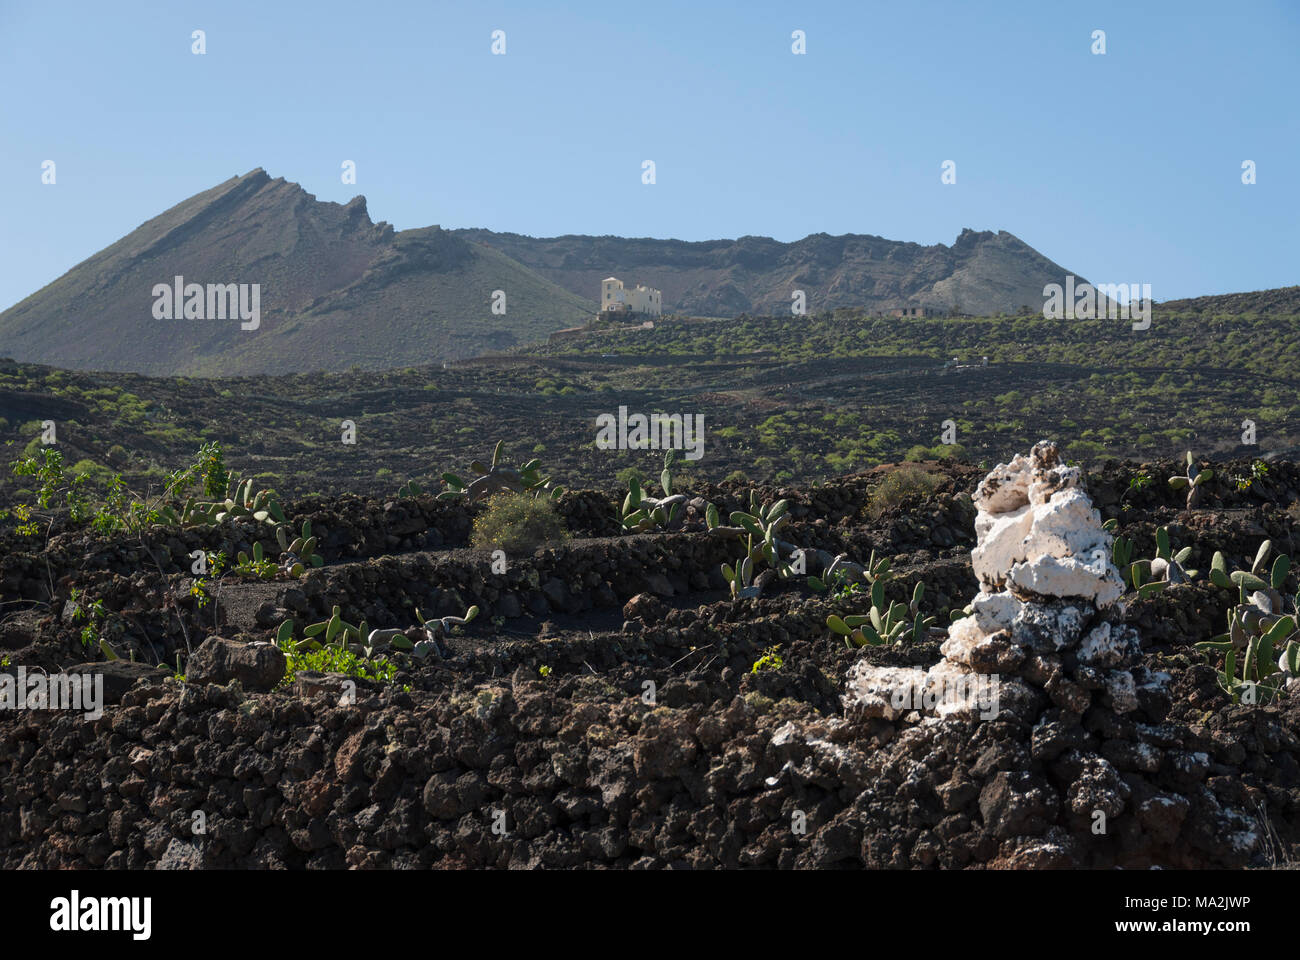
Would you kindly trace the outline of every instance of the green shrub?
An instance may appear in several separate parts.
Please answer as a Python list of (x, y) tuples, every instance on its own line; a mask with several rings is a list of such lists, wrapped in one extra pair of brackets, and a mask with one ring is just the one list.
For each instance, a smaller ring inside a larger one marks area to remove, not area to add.
[(362, 657), (347, 649), (332, 645), (327, 645), (315, 650), (298, 651), (292, 648), (285, 650), (287, 661), (282, 687), (292, 683), (298, 672), (335, 672), (380, 683), (390, 683), (397, 674), (397, 665), (383, 656), (370, 659)]
[(1099, 458), (1105, 454), (1106, 448), (1104, 444), (1092, 441), (1080, 439), (1073, 441), (1066, 446), (1065, 453), (1069, 459), (1086, 462)]
[(107, 468), (89, 459), (82, 459), (72, 466), (70, 473), (74, 476), (80, 476), (84, 475), (98, 479), (106, 479), (112, 475), (112, 471)]
[(634, 479), (638, 485), (645, 487), (646, 483), (645, 477), (641, 470), (634, 466), (629, 466), (619, 471), (616, 475), (616, 479), (620, 487), (629, 487)]
[(946, 458), (962, 459), (967, 451), (959, 444), (938, 444), (930, 447), (919, 444), (908, 449), (905, 459), (911, 461), (942, 460)]
[(871, 493), (867, 508), (868, 515), (873, 519), (877, 519), (888, 509), (899, 505), (907, 498), (913, 496), (929, 496), (942, 482), (942, 477), (932, 474), (921, 468), (904, 464), (896, 468), (887, 475)]
[(529, 554), (543, 543), (567, 539), (568, 533), (562, 520), (555, 510), (554, 502), (548, 498), (537, 498), (511, 493), (499, 493), (487, 499), (484, 509), (475, 520), (471, 536), (471, 545), (480, 548), (501, 549), (512, 554)]

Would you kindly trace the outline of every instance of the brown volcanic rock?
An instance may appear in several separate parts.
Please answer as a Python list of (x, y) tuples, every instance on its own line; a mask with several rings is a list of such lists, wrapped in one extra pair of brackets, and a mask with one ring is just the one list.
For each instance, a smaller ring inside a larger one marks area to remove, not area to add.
[(187, 682), (199, 684), (212, 683), (223, 686), (237, 679), (246, 689), (263, 691), (272, 689), (284, 677), (286, 666), (285, 654), (271, 643), (243, 643), (214, 636), (206, 639), (186, 663)]

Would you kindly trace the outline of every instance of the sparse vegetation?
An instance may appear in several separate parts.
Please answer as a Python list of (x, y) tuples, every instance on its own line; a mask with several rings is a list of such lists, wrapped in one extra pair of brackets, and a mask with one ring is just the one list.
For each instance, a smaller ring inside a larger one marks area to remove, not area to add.
[(874, 555), (868, 565), (871, 575), (869, 594), (871, 605), (866, 615), (828, 616), (827, 625), (834, 633), (843, 636), (848, 647), (878, 646), (902, 643), (905, 639), (916, 643), (928, 637), (928, 631), (936, 624), (936, 618), (922, 615), (919, 608), (925, 591), (924, 583), (918, 581), (913, 588), (910, 603), (888, 602), (885, 596), (886, 585), (890, 578), (890, 568), (886, 558), (876, 561)]
[(901, 506), (910, 497), (925, 497), (932, 493), (942, 483), (942, 478), (920, 467), (904, 464), (890, 471), (874, 490), (867, 508), (868, 515), (874, 519), (878, 518), (887, 510)]
[(397, 666), (386, 658), (380, 657), (369, 659), (359, 655), (346, 647), (328, 645), (313, 649), (300, 650), (294, 649), (286, 650), (287, 667), (283, 685), (289, 686), (299, 672), (309, 671), (327, 673), (340, 673), (346, 676), (384, 684), (391, 683), (397, 672)]
[(471, 468), (478, 476), (467, 484), (456, 475), (451, 473), (442, 474), (446, 489), (437, 496), (442, 500), (464, 498), (469, 504), (502, 491), (533, 497), (544, 495), (556, 500), (563, 492), (563, 488), (554, 486), (549, 478), (541, 476), (540, 460), (530, 460), (520, 467), (511, 467), (503, 462), (504, 450), (504, 441), (498, 441), (494, 449), (490, 465), (478, 460), (471, 462)]
[(512, 492), (501, 492), (490, 497), (474, 521), (471, 537), (472, 547), (503, 550), (508, 554), (520, 555), (530, 553), (543, 544), (567, 539), (568, 533), (550, 498), (534, 497)]
[(673, 450), (665, 455), (664, 466), (660, 476), (660, 486), (664, 496), (657, 498), (649, 496), (639, 479), (632, 477), (628, 480), (629, 491), (623, 502), (621, 521), (623, 528), (640, 532), (656, 529), (668, 529), (677, 526), (685, 512), (686, 495), (673, 493), (671, 471), (674, 461)]
[(764, 653), (752, 666), (751, 672), (756, 674), (763, 671), (778, 671), (784, 667), (784, 660), (779, 653), (780, 645), (775, 645), (766, 649)]
[(1186, 456), (1186, 469), (1184, 474), (1169, 476), (1169, 484), (1175, 490), (1187, 489), (1186, 508), (1189, 512), (1203, 501), (1205, 490), (1205, 485), (1213, 476), (1213, 470), (1203, 469), (1197, 464), (1191, 451), (1187, 451)]

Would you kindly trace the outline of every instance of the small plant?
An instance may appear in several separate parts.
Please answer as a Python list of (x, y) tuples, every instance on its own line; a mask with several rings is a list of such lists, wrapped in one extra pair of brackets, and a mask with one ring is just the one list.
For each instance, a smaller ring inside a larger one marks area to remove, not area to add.
[(1221, 652), (1225, 658), (1219, 676), (1219, 684), (1235, 703), (1267, 703), (1284, 693), (1288, 682), (1300, 676), (1300, 593), (1290, 599), (1290, 611), (1282, 593), (1290, 568), (1289, 557), (1280, 554), (1266, 571), (1272, 541), (1263, 541), (1250, 570), (1229, 572), (1222, 552), (1215, 552), (1209, 577), (1218, 587), (1238, 590), (1238, 603), (1228, 612), (1228, 632), (1194, 645), (1207, 653)]
[(224, 455), (220, 443), (214, 441), (201, 445), (195, 463), (197, 474), (205, 495), (211, 497), (220, 497), (227, 487), (231, 476), (224, 466)]
[(1212, 469), (1202, 469), (1196, 464), (1192, 451), (1187, 451), (1186, 456), (1186, 468), (1184, 474), (1171, 476), (1168, 481), (1171, 487), (1175, 490), (1187, 489), (1186, 508), (1189, 512), (1201, 503), (1204, 497), (1204, 486), (1213, 476)]
[(848, 599), (861, 595), (866, 588), (862, 582), (851, 578), (843, 568), (836, 568), (833, 563), (831, 573), (826, 574), (826, 579), (810, 576), (807, 581), (810, 588), (819, 592), (827, 592), (830, 598), (840, 600)]
[(125, 518), (128, 514), (130, 498), (125, 484), (120, 474), (116, 474), (109, 480), (104, 503), (95, 514), (91, 522), (92, 527), (97, 533), (106, 536), (126, 526)]
[[(1133, 560), (1134, 543), (1129, 537), (1116, 536), (1113, 543), (1112, 558), (1124, 581), (1144, 599), (1158, 594), (1171, 584), (1186, 583), (1195, 578), (1199, 571), (1194, 569), (1184, 569), (1183, 565), (1192, 552), (1192, 546), (1185, 547), (1175, 553), (1171, 546), (1168, 528), (1163, 526), (1156, 529), (1157, 556), (1149, 561), (1144, 559)], [(1110, 530), (1115, 529), (1113, 525), (1106, 528)]]
[(384, 657), (367, 657), (345, 647), (325, 646), (317, 649), (300, 650), (295, 648), (286, 649), (286, 672), (282, 685), (291, 684), (297, 674), (304, 671), (341, 673), (347, 676), (379, 683), (390, 683), (397, 675), (397, 665)]
[(219, 552), (209, 555), (209, 569), (208, 576), (198, 576), (191, 582), (190, 595), (195, 598), (199, 610), (205, 609), (212, 598), (209, 590), (213, 583), (218, 581), (226, 566), (228, 556), (223, 552)]
[(422, 486), (414, 480), (409, 480), (398, 489), (397, 494), (398, 498), (415, 498), (423, 495), (425, 492)]
[(835, 633), (844, 637), (848, 648), (897, 644), (909, 637), (914, 643), (925, 639), (936, 618), (919, 615), (920, 604), (924, 594), (924, 583), (915, 584), (910, 605), (897, 602), (886, 604), (884, 589), (887, 577), (877, 577), (871, 588), (871, 606), (867, 615), (841, 617), (831, 614), (827, 619), (827, 625)]
[(51, 446), (43, 446), (34, 455), (14, 462), (10, 468), (16, 476), (33, 476), (37, 483), (36, 497), (37, 503), (42, 509), (49, 509), (59, 491), (66, 483), (62, 453)]
[(1261, 480), (1267, 475), (1268, 467), (1264, 461), (1256, 460), (1251, 465), (1250, 474), (1243, 476), (1235, 476), (1232, 478), (1236, 484), (1237, 490), (1244, 493), (1251, 489), (1255, 481)]
[(39, 527), (36, 521), (32, 519), (30, 507), (25, 504), (19, 504), (14, 507), (13, 512), (15, 519), (19, 521), (16, 530), (22, 536), (35, 537), (39, 532)]
[(1131, 509), (1132, 504), (1128, 502), (1129, 497), (1144, 491), (1149, 487), (1153, 480), (1150, 474), (1140, 471), (1129, 478), (1129, 484), (1120, 498), (1120, 509), (1125, 512)]
[(544, 543), (567, 539), (568, 532), (551, 499), (531, 497), (510, 492), (492, 495), (474, 521), (470, 541), (471, 545), (477, 548), (501, 549), (511, 554), (528, 554)]
[(906, 498), (914, 496), (927, 496), (935, 491), (943, 482), (943, 478), (918, 467), (904, 464), (892, 470), (873, 490), (870, 496), (866, 510), (870, 519), (878, 519), (887, 509), (900, 505)]
[(391, 643), (395, 649), (408, 650), (416, 659), (423, 659), (430, 654), (439, 652), (439, 644), (456, 629), (473, 621), (479, 613), (479, 606), (470, 606), (463, 617), (447, 616), (440, 618), (425, 619), (417, 607), (415, 612), (422, 625), (426, 635), (426, 639), (413, 644), (407, 637), (399, 635), (392, 638)]
[(539, 674), (543, 679), (547, 678), (551, 675), (552, 671), (552, 667), (544, 665), (539, 668)]
[(257, 579), (273, 579), (278, 571), (277, 565), (270, 560), (265, 558), (261, 542), (254, 542), (252, 549), (252, 557), (241, 550), (237, 556), (237, 562), (233, 569), (235, 573)]
[[(769, 505), (759, 505), (756, 492), (751, 491), (749, 511), (733, 511), (730, 516), (732, 527), (720, 527), (718, 512), (714, 504), (709, 504), (706, 513), (706, 522), (711, 532), (718, 532), (733, 535), (740, 539), (744, 552), (735, 564), (722, 564), (722, 574), (729, 586), (732, 599), (756, 598), (768, 583), (776, 577), (786, 578), (794, 574), (792, 566), (782, 555), (783, 543), (775, 535), (789, 522), (788, 501), (781, 500)], [(758, 573), (758, 566), (765, 563), (769, 568)]]
[(83, 592), (73, 586), (69, 596), (69, 602), (74, 608), (71, 617), (73, 624), (82, 624), (79, 634), (79, 638), (84, 650), (88, 650), (98, 643), (100, 632), (104, 624), (106, 617), (102, 599), (97, 599), (92, 603), (88, 603)]
[(455, 474), (443, 473), (443, 479), (447, 489), (438, 495), (438, 499), (446, 500), (464, 498), (467, 504), (500, 492), (511, 492), (532, 497), (546, 496), (555, 501), (565, 492), (563, 487), (553, 486), (549, 478), (542, 478), (540, 460), (534, 459), (517, 468), (503, 464), (504, 441), (498, 441), (494, 449), (490, 466), (476, 460), (471, 463), (471, 467), (478, 476), (467, 484)]
[(647, 495), (640, 480), (634, 476), (628, 480), (629, 491), (622, 505), (622, 528), (639, 532), (673, 527), (679, 523), (685, 511), (686, 495), (672, 493), (671, 468), (674, 462), (675, 451), (667, 451), (660, 479), (663, 494), (663, 498), (653, 498)]
[(305, 573), (308, 566), (315, 567), (323, 567), (324, 559), (316, 552), (317, 540), (312, 534), (311, 520), (304, 520), (301, 525), (299, 534), (290, 541), (289, 537), (293, 532), (292, 524), (282, 524), (276, 527), (276, 538), (281, 548), (280, 569), (294, 579), (298, 579)]
[(59, 493), (63, 493), (71, 523), (81, 523), (90, 517), (90, 507), (84, 488), (89, 479), (89, 474), (80, 474), (69, 477), (64, 470), (62, 453), (51, 446), (42, 446), (35, 455), (13, 462), (11, 470), (17, 476), (33, 476), (38, 484), (36, 495), (37, 505), (43, 510), (50, 510)]
[(762, 671), (776, 671), (784, 668), (784, 661), (779, 652), (779, 644), (767, 648), (764, 653), (752, 666), (751, 673), (757, 674)]
[(350, 641), (358, 643), (368, 640), (370, 635), (365, 621), (356, 626), (341, 619), (340, 607), (336, 605), (332, 608), (332, 615), (326, 620), (304, 627), (304, 645), (310, 649), (333, 644), (343, 647)]
[(329, 619), (305, 627), (303, 640), (294, 640), (293, 623), (290, 619), (282, 622), (276, 632), (275, 643), (285, 652), (288, 659), (285, 682), (290, 682), (296, 673), (303, 670), (343, 673), (347, 675), (385, 683), (390, 682), (398, 670), (393, 661), (375, 653), (380, 644), (391, 641), (394, 648), (402, 649), (395, 639), (402, 636), (399, 630), (369, 630), (365, 622), (355, 626), (343, 620), (339, 606), (334, 606)]

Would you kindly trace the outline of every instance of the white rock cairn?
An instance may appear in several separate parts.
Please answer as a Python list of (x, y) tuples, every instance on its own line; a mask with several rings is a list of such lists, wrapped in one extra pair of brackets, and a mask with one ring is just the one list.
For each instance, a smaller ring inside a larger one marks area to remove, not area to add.
[[(1111, 559), (1112, 542), (1081, 483), (1079, 468), (1062, 464), (1056, 445), (1043, 440), (1030, 451), (992, 469), (975, 492), (977, 545), (972, 552), (972, 567), (980, 585), (969, 615), (952, 623), (941, 649), (945, 658), (929, 669), (875, 666), (860, 659), (848, 673), (844, 703), (847, 714), (888, 720), (911, 719), (912, 710), (924, 717), (991, 720), (1004, 712), (1031, 724), (1047, 698), (1063, 708), (1082, 715), (1098, 691), (1102, 704), (1120, 715), (1137, 709), (1139, 682), (1130, 668), (1140, 655), (1137, 634), (1121, 623), (1123, 582)], [(1160, 683), (1164, 678), (1137, 668), (1141, 683)]]

